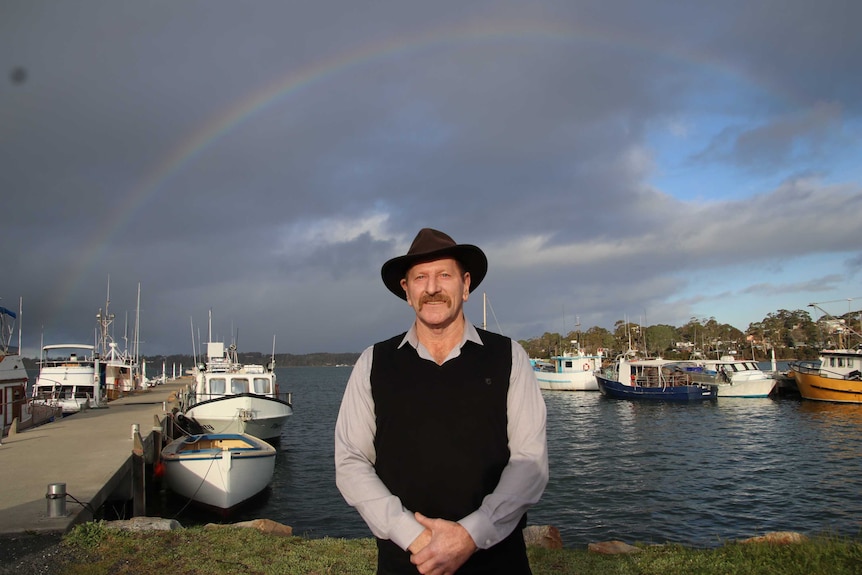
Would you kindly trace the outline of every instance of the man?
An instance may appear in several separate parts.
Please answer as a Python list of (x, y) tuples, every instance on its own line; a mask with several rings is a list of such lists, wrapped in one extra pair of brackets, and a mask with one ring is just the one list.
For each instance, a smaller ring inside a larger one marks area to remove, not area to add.
[(528, 508), (539, 500), (549, 478), (545, 430), (545, 406), (524, 348), (508, 338), (475, 328), (464, 316), (463, 305), (487, 273), (487, 257), (476, 245), (460, 245), (443, 232), (427, 228), (420, 230), (407, 254), (385, 262), (380, 273), (387, 288), (414, 308), (415, 320), (409, 331), (365, 349), (357, 362), (346, 386), (335, 430), (336, 484), (347, 502), (358, 510), (378, 541), (378, 575), (481, 573), (530, 574), (522, 532)]

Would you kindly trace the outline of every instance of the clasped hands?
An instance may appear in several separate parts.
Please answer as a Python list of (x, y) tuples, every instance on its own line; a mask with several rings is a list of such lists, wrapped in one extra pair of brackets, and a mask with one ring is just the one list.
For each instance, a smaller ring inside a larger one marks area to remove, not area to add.
[(461, 567), (477, 549), (475, 542), (465, 528), (458, 523), (442, 519), (433, 519), (416, 512), (414, 517), (425, 529), (410, 545), (408, 549), (411, 553), (411, 561), (423, 575), (451, 575)]

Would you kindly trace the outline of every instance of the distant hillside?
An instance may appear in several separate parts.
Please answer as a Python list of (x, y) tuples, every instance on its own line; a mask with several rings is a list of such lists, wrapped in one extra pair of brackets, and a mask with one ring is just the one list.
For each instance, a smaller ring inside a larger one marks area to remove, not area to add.
[[(353, 365), (361, 353), (330, 353), (321, 352), (301, 355), (289, 354), (275, 354), (276, 367), (311, 367), (345, 365)], [(161, 365), (163, 361), (166, 366), (166, 371), (171, 372), (173, 365), (182, 366), (187, 369), (193, 365), (195, 359), (190, 355), (170, 355), (168, 356), (144, 356), (147, 363), (147, 374), (149, 375), (161, 372)], [(270, 360), (270, 355), (258, 352), (240, 352), (238, 356), (241, 363), (261, 364), (266, 365)], [(23, 360), (26, 369), (35, 373), (38, 369), (38, 358), (25, 358)]]

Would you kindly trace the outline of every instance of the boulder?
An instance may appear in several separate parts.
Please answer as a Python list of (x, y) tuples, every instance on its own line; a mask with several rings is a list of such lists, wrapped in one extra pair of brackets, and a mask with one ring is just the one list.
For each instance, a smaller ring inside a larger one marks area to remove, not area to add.
[(139, 516), (127, 520), (105, 521), (105, 527), (129, 531), (165, 531), (181, 529), (182, 525), (175, 519), (167, 519), (156, 517)]
[(269, 519), (254, 519), (256, 520), (245, 521), (227, 525), (210, 523), (205, 525), (204, 529), (213, 529), (229, 527), (251, 528), (256, 529), (263, 533), (287, 537), (293, 535), (292, 527), (278, 523)]
[(588, 551), (607, 555), (624, 554), (637, 553), (642, 551), (642, 549), (617, 540), (610, 541), (593, 543), (588, 543)]
[(740, 543), (765, 543), (781, 545), (801, 543), (808, 540), (806, 536), (796, 532), (782, 531), (777, 532), (771, 532), (764, 535), (748, 538), (740, 541)]
[(549, 549), (561, 549), (563, 546), (560, 533), (556, 527), (549, 525), (543, 526), (527, 526), (523, 531), (524, 540), (527, 546), (541, 547)]

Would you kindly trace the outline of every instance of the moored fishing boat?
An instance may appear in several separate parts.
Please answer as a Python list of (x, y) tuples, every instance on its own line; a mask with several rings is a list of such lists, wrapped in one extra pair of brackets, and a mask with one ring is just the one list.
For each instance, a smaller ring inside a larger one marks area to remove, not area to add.
[(656, 400), (680, 402), (698, 401), (717, 398), (717, 386), (692, 382), (691, 374), (683, 370), (673, 361), (660, 358), (642, 359), (630, 359), (625, 356), (619, 356), (613, 365), (602, 372), (595, 372), (600, 392), (607, 397), (617, 399), (640, 400)]
[(106, 407), (103, 383), (104, 379), (104, 367), (95, 351), (95, 346), (86, 344), (54, 344), (43, 346), (39, 362), (39, 371), (32, 392), (32, 401), (34, 405), (44, 405), (61, 408), (63, 416), (71, 415), (85, 409)]
[(601, 369), (602, 355), (601, 351), (595, 355), (585, 354), (579, 348), (574, 352), (567, 352), (550, 358), (550, 362), (537, 361), (533, 363), (536, 378), (539, 384), (540, 389), (546, 390), (569, 391), (595, 391), (599, 389), (594, 372)]
[(716, 360), (710, 359), (703, 359), (695, 361), (695, 368), (690, 370), (691, 376), (693, 382), (713, 385), (717, 386), (717, 397), (728, 397), (763, 398), (773, 393), (777, 384), (777, 380), (761, 370), (753, 360), (740, 360), (728, 355)]
[(263, 491), (271, 481), (274, 472), (276, 449), (265, 441), (246, 434), (221, 434), (207, 433), (181, 437), (168, 444), (161, 452), (162, 474), (167, 487), (175, 493), (203, 505), (224, 512), (229, 512), (239, 505)]
[(835, 318), (815, 303), (809, 306), (821, 310), (829, 319), (825, 324), (830, 328), (830, 335), (836, 337), (837, 347), (820, 350), (819, 362), (799, 362), (790, 364), (790, 372), (795, 380), (800, 394), (804, 399), (831, 402), (862, 404), (862, 334), (851, 327), (848, 320)]
[[(139, 311), (136, 311), (134, 334), (131, 349), (120, 350), (109, 329), (114, 319), (114, 314), (109, 312), (110, 300), (110, 280), (109, 282), (104, 312), (101, 308), (96, 316), (99, 332), (97, 349), (100, 353), (101, 362), (104, 366), (104, 385), (106, 400), (113, 400), (142, 388), (142, 376), (137, 352), (139, 339), (138, 335), (139, 327)], [(140, 310), (140, 283), (138, 289), (138, 302), (136, 310)]]
[(805, 399), (820, 401), (848, 403), (862, 403), (862, 354), (862, 349), (825, 349), (821, 351), (819, 363), (804, 362), (794, 363), (790, 365), (791, 372), (796, 382), (799, 393)]
[(192, 419), (206, 431), (216, 433), (246, 433), (265, 440), (278, 440), (286, 421), (293, 413), (290, 393), (281, 393), (276, 380), (273, 350), (273, 358), (268, 366), (256, 364), (243, 364), (239, 362), (236, 345), (232, 344), (226, 350), (223, 342), (210, 341), (206, 344), (207, 360), (193, 368), (194, 381), (181, 399), (181, 410), (187, 418)]

